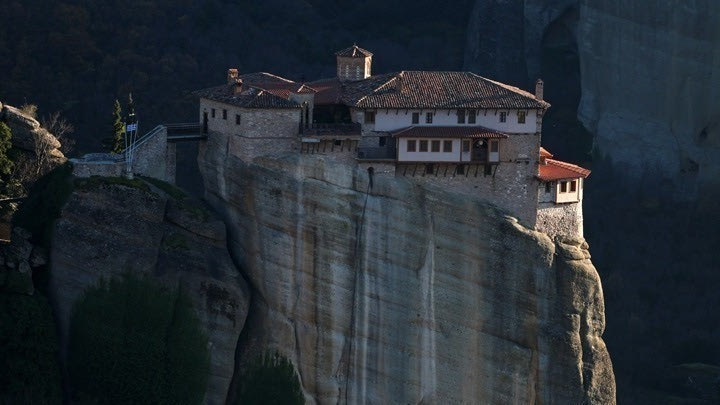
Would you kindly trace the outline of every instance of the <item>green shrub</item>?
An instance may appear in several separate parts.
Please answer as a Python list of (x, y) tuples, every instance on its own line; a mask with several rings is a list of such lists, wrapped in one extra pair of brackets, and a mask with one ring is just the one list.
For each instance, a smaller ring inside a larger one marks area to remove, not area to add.
[(206, 388), (209, 359), (207, 349), (207, 342), (187, 295), (181, 291), (169, 290), (149, 280), (127, 275), (122, 279), (106, 282), (97, 287), (89, 289), (75, 307), (71, 318), (68, 363), (74, 398), (83, 402), (95, 402), (109, 404), (196, 404), (202, 401)]
[(50, 306), (46, 300), (38, 294), (31, 296), (16, 294), (0, 293), (0, 356), (2, 367), (0, 367), (0, 404), (40, 403), (61, 403), (61, 387), (56, 334)]
[(238, 394), (235, 403), (239, 405), (253, 404), (274, 405), (285, 405), (304, 404), (304, 396), (294, 367), (291, 361), (279, 354), (266, 352), (252, 360), (241, 375), (238, 387)]

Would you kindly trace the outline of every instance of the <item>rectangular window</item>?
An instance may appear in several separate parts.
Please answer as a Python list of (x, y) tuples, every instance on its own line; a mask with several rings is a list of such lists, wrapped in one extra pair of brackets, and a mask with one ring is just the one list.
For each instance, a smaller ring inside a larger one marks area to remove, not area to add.
[(469, 109), (467, 112), (467, 119), (469, 124), (475, 124), (476, 122), (476, 110), (474, 109)]
[(235, 119), (236, 125), (240, 125), (240, 115), (238, 114), (236, 114)]
[(227, 120), (227, 110), (225, 109), (223, 109), (223, 115), (222, 113), (223, 117), (222, 115), (223, 120)]
[(419, 151), (422, 152), (427, 152), (428, 150), (428, 141), (426, 140), (420, 140), (419, 143)]
[(567, 191), (567, 183), (566, 181), (562, 181), (560, 184), (560, 193), (566, 193)]
[(447, 140), (443, 141), (443, 152), (452, 152), (452, 141), (450, 140)]
[(364, 122), (367, 123), (374, 123), (375, 121), (375, 112), (373, 111), (365, 111), (364, 116)]
[(426, 174), (433, 174), (434, 172), (434, 165), (432, 164), (426, 164)]
[(577, 190), (577, 181), (574, 180), (570, 182), (570, 191), (572, 192), (576, 192)]
[(470, 141), (466, 140), (464, 140), (462, 144), (462, 151), (465, 152), (470, 152)]
[(526, 121), (526, 112), (524, 111), (518, 111), (517, 115), (518, 121), (518, 123), (525, 123)]
[(440, 150), (440, 141), (438, 140), (432, 140), (431, 143), (431, 152), (439, 152)]
[(463, 109), (458, 109), (457, 112), (457, 122), (460, 124), (464, 124), (465, 122), (465, 110)]
[(431, 124), (433, 121), (433, 113), (429, 112), (427, 113), (426, 114), (425, 121), (427, 124)]
[(379, 146), (382, 147), (386, 146), (387, 142), (387, 137), (385, 136), (381, 136), (383, 137), (379, 137)]
[(500, 116), (499, 119), (501, 123), (502, 123), (506, 122), (507, 118), (507, 112), (500, 112)]
[(498, 152), (499, 148), (499, 143), (497, 140), (493, 140), (491, 141), (490, 142), (490, 152)]
[(420, 113), (419, 112), (415, 112), (413, 113), (412, 114), (412, 124), (419, 124), (419, 117)]
[(407, 140), (407, 152), (415, 152), (416, 150), (416, 140)]
[(464, 174), (464, 165), (457, 165), (456, 168), (456, 174)]
[(492, 165), (488, 164), (487, 163), (484, 167), (484, 175), (491, 175), (492, 173)]
[(334, 145), (337, 146), (342, 146), (342, 140), (334, 140)]
[(551, 182), (546, 182), (545, 185), (545, 193), (550, 193), (551, 191)]
[(211, 110), (211, 117), (214, 118), (216, 117), (216, 110), (217, 109), (213, 108)]

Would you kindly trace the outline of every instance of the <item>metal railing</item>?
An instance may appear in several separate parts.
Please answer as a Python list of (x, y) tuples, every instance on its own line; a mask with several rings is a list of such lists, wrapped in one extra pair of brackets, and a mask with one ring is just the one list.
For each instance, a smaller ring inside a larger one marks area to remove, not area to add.
[(316, 123), (309, 126), (300, 128), (300, 134), (307, 136), (361, 136), (361, 124), (357, 123)]
[(359, 147), (358, 150), (358, 159), (364, 160), (373, 159), (381, 159), (396, 160), (396, 147)]
[(202, 123), (192, 122), (194, 123), (180, 123), (164, 124), (167, 129), (168, 135), (186, 135), (191, 134), (193, 135), (202, 133)]

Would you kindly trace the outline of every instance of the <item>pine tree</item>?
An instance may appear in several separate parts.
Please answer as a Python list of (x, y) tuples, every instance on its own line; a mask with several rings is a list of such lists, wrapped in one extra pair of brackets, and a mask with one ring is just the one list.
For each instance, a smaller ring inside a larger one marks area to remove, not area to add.
[(110, 135), (104, 142), (104, 146), (113, 153), (121, 153), (125, 148), (125, 126), (123, 120), (122, 109), (119, 101), (116, 99), (114, 103), (112, 118), (113, 117)]

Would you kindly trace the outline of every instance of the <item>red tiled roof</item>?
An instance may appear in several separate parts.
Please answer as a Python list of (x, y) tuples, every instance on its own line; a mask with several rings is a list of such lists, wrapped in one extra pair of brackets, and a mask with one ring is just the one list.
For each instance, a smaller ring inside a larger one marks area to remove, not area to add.
[(336, 76), (331, 78), (322, 79), (307, 83), (313, 88), (316, 89), (315, 100), (314, 98), (315, 105), (341, 104), (342, 84)]
[(540, 147), (540, 157), (543, 158), (552, 158), (553, 156), (549, 151), (542, 147)]
[(356, 44), (352, 46), (344, 49), (337, 52), (336, 53), (337, 56), (343, 57), (360, 58), (369, 57), (373, 55), (372, 53), (364, 49), (357, 46)]
[(406, 128), (398, 130), (391, 134), (396, 137), (437, 138), (493, 138), (497, 139), (508, 138), (508, 135), (497, 131), (478, 126), (471, 127), (469, 126), (411, 126)]
[(234, 93), (234, 85), (225, 84), (220, 86), (213, 87), (193, 92), (197, 96), (211, 100), (229, 104), (244, 108), (298, 108), (301, 106), (295, 102), (274, 94), (268, 91), (243, 84), (243, 90), (239, 93)]
[(473, 108), (496, 109), (543, 109), (549, 107), (549, 103), (536, 99), (534, 95), (521, 89), (490, 80), (470, 72), (406, 71), (385, 75), (373, 76), (368, 79), (347, 83), (343, 95), (343, 101), (348, 105), (363, 108)]
[(548, 158), (546, 160), (546, 164), (540, 164), (539, 169), (538, 178), (543, 181), (552, 181), (565, 179), (582, 178), (587, 178), (591, 172), (591, 171), (576, 165)]

